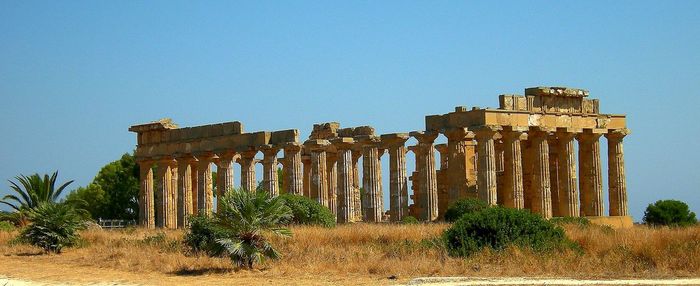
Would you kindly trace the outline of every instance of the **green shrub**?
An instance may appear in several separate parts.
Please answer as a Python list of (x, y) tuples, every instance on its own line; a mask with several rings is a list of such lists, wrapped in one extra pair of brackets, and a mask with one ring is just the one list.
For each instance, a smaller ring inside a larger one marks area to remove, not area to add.
[(444, 231), (443, 236), (448, 252), (451, 256), (466, 257), (487, 247), (497, 250), (502, 250), (510, 245), (531, 249), (537, 251), (543, 251), (568, 246), (572, 244), (565, 236), (563, 229), (537, 215), (527, 211), (501, 207), (492, 207), (479, 211), (465, 214), (448, 229)]
[(458, 220), (464, 214), (477, 212), (490, 207), (485, 201), (479, 199), (469, 198), (466, 199), (458, 200), (449, 206), (445, 213), (445, 221), (450, 222), (454, 222)]
[(284, 194), (279, 196), (284, 200), (286, 205), (292, 210), (293, 217), (284, 221), (283, 224), (293, 224), (316, 225), (327, 227), (335, 227), (335, 217), (330, 210), (317, 202), (308, 198), (301, 196), (289, 194)]
[(15, 229), (15, 227), (12, 223), (5, 221), (0, 221), (0, 231), (4, 231), (9, 232)]
[(204, 215), (197, 215), (189, 217), (189, 229), (184, 238), (184, 243), (192, 252), (203, 252), (210, 256), (221, 256), (224, 252), (224, 248), (216, 241), (227, 236), (225, 231), (216, 225), (216, 218)]
[(584, 217), (555, 217), (548, 220), (551, 222), (557, 225), (575, 225), (581, 228), (588, 227), (590, 224), (590, 220)]
[(79, 240), (78, 230), (85, 228), (84, 219), (71, 205), (60, 203), (42, 203), (27, 213), (31, 224), (22, 231), (21, 235), (22, 239), (31, 244), (40, 247), (45, 251), (59, 253), (65, 247), (74, 245)]
[(647, 224), (654, 226), (688, 226), (696, 224), (697, 222), (695, 213), (690, 211), (688, 206), (686, 203), (676, 200), (659, 200), (653, 204), (649, 204), (644, 214), (643, 221)]
[(402, 218), (401, 221), (402, 224), (418, 224), (420, 223), (419, 220), (412, 216), (406, 216)]

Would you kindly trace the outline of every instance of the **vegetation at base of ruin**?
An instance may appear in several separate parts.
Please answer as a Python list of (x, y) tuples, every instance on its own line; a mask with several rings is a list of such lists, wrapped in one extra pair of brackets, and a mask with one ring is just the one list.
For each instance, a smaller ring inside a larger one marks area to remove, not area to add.
[(196, 254), (199, 253), (205, 254), (211, 256), (221, 256), (224, 252), (224, 248), (216, 241), (227, 236), (224, 230), (218, 227), (215, 221), (216, 217), (204, 215), (197, 215), (189, 217), (189, 227), (184, 238), (184, 243), (188, 248), (191, 251)]
[[(148, 230), (140, 228), (117, 230), (84, 230), (79, 233), (86, 246), (66, 248), (60, 256), (36, 256), (44, 251), (31, 245), (11, 243), (19, 231), (0, 232), (0, 265), (5, 275), (26, 273), (28, 268), (47, 270), (60, 266), (61, 270), (52, 275), (58, 279), (79, 275), (94, 282), (104, 281), (104, 277), (94, 275), (103, 271), (113, 273), (116, 280), (127, 281), (134, 279), (136, 284), (162, 284), (166, 281), (187, 281), (201, 285), (216, 284), (230, 284), (233, 279), (280, 279), (274, 281), (312, 281), (305, 283), (368, 285), (405, 283), (410, 278), (421, 276), (464, 276), (483, 277), (506, 276), (548, 276), (582, 278), (630, 278), (696, 277), (700, 270), (700, 226), (681, 228), (653, 228), (637, 225), (632, 228), (611, 231), (596, 226), (580, 227), (574, 224), (562, 225), (568, 238), (580, 245), (581, 251), (569, 250), (543, 253), (513, 246), (497, 251), (486, 248), (466, 258), (450, 257), (441, 245), (435, 241), (450, 224), (436, 223), (411, 225), (354, 223), (330, 228), (301, 225), (289, 226), (295, 235), (290, 238), (271, 237), (271, 243), (285, 256), (279, 260), (269, 260), (255, 267), (256, 271), (239, 271), (227, 258), (193, 254), (185, 248), (177, 246), (186, 233), (181, 230)], [(388, 280), (389, 276), (397, 276), (398, 280)]]
[(575, 225), (581, 227), (587, 227), (591, 224), (589, 220), (587, 218), (583, 217), (554, 217), (548, 220), (551, 222), (557, 225)]
[(279, 196), (292, 211), (292, 217), (284, 220), (283, 223), (288, 224), (318, 225), (325, 227), (333, 227), (336, 225), (335, 221), (335, 217), (328, 208), (309, 198), (302, 196), (290, 194), (283, 194)]
[(539, 252), (572, 248), (575, 244), (567, 239), (562, 228), (527, 210), (521, 210), (497, 206), (495, 207), (488, 207), (480, 211), (467, 213), (463, 215), (448, 229), (442, 234), (449, 255), (457, 257), (469, 257), (485, 248), (500, 251), (512, 246)]
[(43, 177), (36, 173), (30, 176), (20, 175), (15, 178), (16, 182), (9, 180), (11, 190), (15, 194), (10, 194), (3, 197), (0, 203), (9, 206), (14, 212), (4, 215), (4, 219), (11, 220), (15, 225), (22, 226), (26, 225), (28, 220), (28, 212), (33, 209), (44, 203), (50, 203), (57, 202), (61, 194), (65, 189), (69, 185), (74, 181), (71, 180), (57, 187), (56, 186), (58, 175), (57, 171), (50, 176), (46, 173)]
[(489, 207), (488, 203), (482, 200), (474, 198), (465, 198), (457, 201), (451, 204), (446, 211), (444, 217), (447, 222), (454, 222), (458, 220), (464, 214), (476, 212), (480, 211)]
[(7, 221), (0, 221), (0, 231), (9, 232), (15, 230), (16, 227), (11, 223)]
[(405, 216), (401, 219), (401, 223), (404, 224), (418, 224), (421, 222), (418, 219), (412, 216)]
[(238, 190), (226, 193), (220, 197), (222, 201), (221, 208), (215, 215), (217, 219), (215, 223), (217, 227), (223, 230), (224, 237), (215, 240), (224, 248), (231, 260), (236, 266), (252, 269), (255, 264), (264, 262), (266, 258), (278, 260), (281, 256), (269, 241), (269, 236), (291, 237), (292, 232), (281, 224), (292, 217), (292, 211), (279, 196), (273, 197), (266, 191), (262, 189), (251, 191)]
[(653, 226), (662, 226), (683, 227), (697, 224), (696, 214), (690, 211), (688, 205), (682, 201), (674, 200), (659, 200), (653, 204), (649, 204), (644, 213), (643, 221), (647, 224)]
[(60, 253), (64, 247), (72, 246), (78, 241), (79, 237), (78, 231), (85, 228), (84, 220), (84, 216), (78, 213), (72, 205), (65, 203), (44, 202), (27, 211), (27, 214), (30, 224), (23, 229), (20, 236), (22, 240), (30, 244), (41, 248), (46, 252)]
[(124, 153), (120, 159), (112, 162), (102, 167), (91, 183), (85, 187), (81, 187), (68, 194), (67, 200), (89, 202), (88, 205), (82, 206), (89, 212), (93, 219), (115, 219), (134, 220), (138, 218), (138, 205), (137, 201), (139, 190), (139, 167), (134, 158), (130, 153)]

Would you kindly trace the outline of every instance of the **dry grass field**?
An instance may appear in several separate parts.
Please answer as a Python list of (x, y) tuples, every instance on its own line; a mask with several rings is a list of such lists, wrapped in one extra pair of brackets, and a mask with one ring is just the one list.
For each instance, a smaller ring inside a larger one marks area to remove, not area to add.
[(616, 230), (596, 226), (582, 227), (568, 225), (564, 227), (568, 236), (582, 246), (583, 252), (570, 251), (541, 254), (515, 248), (500, 252), (486, 250), (467, 259), (450, 258), (436, 239), (448, 225), (442, 224), (408, 225), (374, 224), (356, 224), (327, 229), (316, 227), (292, 227), (294, 237), (285, 239), (275, 238), (273, 242), (284, 256), (282, 260), (268, 262), (251, 271), (234, 269), (228, 260), (190, 254), (180, 242), (185, 232), (132, 229), (114, 231), (90, 230), (82, 232), (83, 241), (79, 247), (68, 249), (61, 255), (45, 255), (37, 248), (12, 242), (17, 232), (0, 232), (0, 274), (29, 279), (84, 282), (114, 281), (153, 284), (211, 285), (234, 282), (245, 285), (264, 284), (295, 284), (299, 285), (332, 284), (370, 285), (383, 284), (397, 284), (418, 276), (468, 276), (491, 277), (500, 276), (533, 277), (612, 278), (647, 278), (696, 277), (700, 275), (700, 227), (677, 229), (661, 228), (655, 229), (639, 226), (630, 229)]

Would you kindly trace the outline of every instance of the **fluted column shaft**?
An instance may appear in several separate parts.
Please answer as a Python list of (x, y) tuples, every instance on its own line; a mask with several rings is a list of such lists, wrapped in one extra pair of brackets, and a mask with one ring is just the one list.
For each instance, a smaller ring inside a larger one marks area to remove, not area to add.
[(139, 204), (139, 223), (142, 227), (150, 229), (155, 228), (154, 194), (153, 185), (153, 177), (152, 162), (148, 161), (139, 161), (140, 173), (140, 181)]
[(170, 196), (169, 202), (170, 201), (168, 212), (168, 220), (169, 220), (167, 224), (169, 228), (177, 228), (178, 220), (178, 204), (177, 206), (178, 198), (179, 175), (177, 163), (173, 160), (170, 170), (170, 175), (171, 181), (169, 194)]
[(198, 180), (198, 163), (196, 158), (193, 158), (193, 162), (190, 165), (190, 170), (191, 170), (190, 174), (191, 182), (190, 184), (191, 188), (191, 192), (190, 196), (191, 200), (191, 214), (199, 214), (198, 207), (198, 185), (199, 187)]
[(337, 171), (337, 154), (335, 153), (327, 152), (326, 161), (326, 166), (328, 190), (328, 207), (337, 218)]
[(226, 193), (233, 191), (234, 187), (234, 177), (233, 168), (232, 164), (234, 155), (232, 154), (223, 154), (218, 156), (220, 157), (215, 161), (217, 168), (217, 214), (222, 208), (223, 198)]
[(310, 152), (311, 154), (311, 164), (310, 187), (310, 192), (311, 198), (326, 207), (329, 207), (328, 203), (327, 164), (327, 155), (326, 150), (330, 143), (326, 140), (319, 140), (316, 139), (312, 140), (308, 140), (304, 143)]
[(263, 167), (263, 188), (269, 192), (273, 197), (279, 195), (279, 185), (277, 171), (277, 167), (278, 163), (277, 156), (279, 149), (270, 145), (267, 145), (261, 150), (264, 156), (262, 161)]
[(522, 164), (521, 139), (524, 133), (516, 131), (508, 131), (506, 132), (502, 132), (504, 144), (504, 163), (503, 186), (503, 190), (499, 190), (498, 196), (503, 198), (502, 199), (504, 206), (519, 209), (524, 209), (524, 199), (523, 176)]
[(561, 216), (576, 217), (580, 216), (579, 195), (576, 171), (576, 159), (574, 149), (574, 139), (576, 134), (569, 132), (565, 133), (561, 132), (557, 133), (558, 143), (558, 158), (559, 196), (559, 212)]
[(389, 135), (382, 135), (382, 140), (388, 145), (390, 178), (390, 207), (389, 212), (390, 220), (395, 222), (400, 221), (403, 217), (408, 215), (408, 194), (407, 185), (406, 162), (406, 149), (404, 145), (405, 142), (408, 138), (408, 134), (393, 134)]
[(494, 136), (496, 132), (492, 130), (480, 130), (476, 132), (477, 145), (478, 171), (478, 176), (477, 181), (479, 198), (491, 205), (496, 205), (497, 201), (497, 189), (496, 166), (496, 162), (494, 142)]
[(177, 228), (186, 228), (188, 225), (188, 218), (192, 213), (192, 189), (191, 180), (192, 176), (190, 167), (192, 162), (190, 158), (177, 158), (178, 169), (177, 211)]
[(580, 177), (579, 184), (580, 190), (581, 212), (582, 216), (604, 216), (604, 208), (602, 192), (602, 183), (600, 153), (599, 138), (603, 135), (600, 133), (592, 133), (583, 131), (585, 132), (576, 137), (579, 142), (579, 157)]
[(530, 139), (533, 145), (533, 157), (534, 168), (532, 200), (532, 204), (531, 209), (533, 213), (538, 213), (545, 218), (552, 218), (552, 208), (550, 183), (549, 160), (549, 147), (547, 139), (548, 135), (546, 131), (532, 131), (530, 134)]
[(298, 143), (291, 143), (284, 146), (285, 163), (284, 170), (286, 192), (291, 194), (303, 196), (304, 194), (304, 184), (301, 155), (302, 146)]
[(198, 185), (197, 202), (197, 210), (199, 214), (211, 215), (213, 208), (213, 189), (211, 165), (211, 157), (203, 156), (197, 158), (199, 159), (197, 166), (197, 181)]
[(241, 188), (247, 191), (251, 192), (256, 190), (257, 186), (256, 176), (255, 171), (255, 166), (256, 162), (255, 156), (257, 152), (255, 149), (250, 151), (245, 151), (240, 154), (241, 176)]
[(304, 155), (306, 156), (302, 156), (303, 170), (303, 195), (306, 197), (311, 198), (311, 174), (312, 170), (311, 163), (311, 159), (310, 155)]
[(448, 140), (447, 147), (449, 156), (448, 163), (449, 161), (448, 176), (449, 180), (448, 191), (449, 196), (448, 200), (448, 204), (463, 198), (467, 197), (467, 193), (469, 189), (469, 180), (468, 169), (470, 165), (467, 146), (469, 142), (474, 139), (474, 133), (469, 131), (465, 128), (458, 128), (444, 132)]
[(352, 150), (352, 168), (353, 176), (352, 174), (353, 181), (353, 185), (352, 196), (354, 206), (353, 210), (355, 219), (355, 221), (362, 221), (363, 217), (362, 200), (360, 191), (359, 172), (358, 164), (359, 160), (362, 156), (363, 151), (361, 147), (357, 147)]
[(173, 193), (174, 191), (172, 183), (172, 174), (171, 167), (175, 168), (174, 162), (171, 160), (160, 160), (158, 164), (156, 175), (157, 191), (155, 195), (156, 199), (156, 227), (175, 228), (174, 221), (172, 217), (172, 206), (176, 203), (173, 200)]
[(382, 218), (383, 209), (380, 178), (381, 174), (381, 170), (378, 163), (379, 161), (377, 145), (373, 143), (364, 142), (363, 151), (363, 180), (364, 196), (362, 201), (362, 205), (364, 216), (364, 221), (369, 222), (381, 222)]
[(438, 201), (437, 178), (435, 163), (435, 156), (433, 143), (438, 134), (433, 132), (411, 132), (411, 136), (415, 137), (419, 141), (416, 151), (416, 159), (422, 161), (417, 163), (419, 176), (419, 193), (420, 201), (418, 202), (422, 220), (433, 221), (438, 218)]
[(628, 216), (627, 196), (626, 187), (626, 182), (624, 162), (623, 139), (630, 132), (625, 129), (623, 130), (615, 130), (610, 132), (605, 135), (608, 141), (608, 180), (609, 192), (610, 216)]
[(354, 209), (353, 184), (352, 154), (351, 147), (353, 141), (351, 138), (339, 138), (333, 141), (333, 143), (338, 152), (337, 163), (337, 223), (347, 223), (355, 221)]

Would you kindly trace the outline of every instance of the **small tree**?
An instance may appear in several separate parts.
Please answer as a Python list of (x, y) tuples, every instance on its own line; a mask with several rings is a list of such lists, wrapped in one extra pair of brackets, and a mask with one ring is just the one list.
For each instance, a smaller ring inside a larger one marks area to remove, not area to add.
[(460, 218), (464, 214), (476, 212), (480, 211), (489, 207), (488, 203), (482, 200), (478, 199), (470, 198), (459, 200), (449, 206), (445, 213), (445, 221), (450, 222), (454, 222)]
[(8, 220), (12, 220), (16, 224), (20, 226), (26, 225), (28, 212), (41, 204), (48, 203), (53, 203), (58, 201), (60, 196), (67, 186), (73, 182), (72, 180), (56, 187), (58, 172), (56, 171), (50, 177), (47, 173), (43, 177), (38, 174), (34, 174), (29, 176), (21, 175), (15, 177), (17, 182), (10, 181), (11, 189), (15, 194), (6, 195), (0, 200), (0, 204), (7, 205), (15, 211), (11, 214), (5, 216)]
[(659, 200), (653, 204), (649, 204), (644, 213), (643, 221), (647, 224), (654, 226), (687, 226), (696, 224), (697, 222), (695, 213), (690, 211), (688, 206), (686, 203), (676, 200)]
[(281, 226), (282, 221), (292, 217), (292, 212), (280, 197), (272, 197), (265, 191), (260, 189), (250, 192), (242, 190), (230, 191), (219, 197), (222, 201), (221, 208), (216, 215), (216, 225), (224, 231), (225, 237), (217, 239), (218, 243), (222, 245), (235, 265), (252, 269), (254, 263), (261, 263), (266, 258), (277, 259), (281, 256), (268, 241), (267, 235), (291, 236), (291, 230)]
[(331, 211), (326, 207), (311, 199), (302, 196), (290, 194), (284, 194), (279, 197), (284, 200), (286, 205), (291, 209), (293, 215), (289, 218), (284, 220), (283, 223), (288, 224), (320, 225), (326, 227), (335, 227), (335, 217)]
[(36, 207), (28, 212), (29, 221), (32, 223), (22, 231), (21, 238), (33, 245), (40, 247), (46, 252), (60, 253), (64, 247), (71, 246), (79, 239), (78, 230), (84, 229), (85, 225), (82, 217), (70, 204), (48, 202), (40, 204)]

